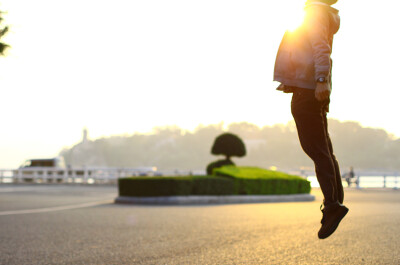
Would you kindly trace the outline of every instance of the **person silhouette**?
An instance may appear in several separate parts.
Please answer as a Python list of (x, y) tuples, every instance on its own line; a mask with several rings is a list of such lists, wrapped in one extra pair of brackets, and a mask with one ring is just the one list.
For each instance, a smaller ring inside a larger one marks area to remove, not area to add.
[(332, 80), (332, 65), (331, 54), (334, 34), (338, 32), (340, 24), (340, 18), (337, 10), (331, 6), (338, 0), (308, 0), (305, 4), (305, 17), (302, 25), (294, 31), (287, 31), (283, 37), (276, 57), (274, 73), (274, 81), (281, 82), (277, 89), (287, 93), (293, 93), (291, 104), (291, 110), (297, 129), (299, 139), (302, 149), (314, 162), (316, 175), (324, 197), (323, 204), (320, 208), (322, 212), (321, 228), (318, 232), (318, 238), (323, 239), (328, 237), (334, 232), (349, 209), (343, 205), (344, 194), (338, 162), (334, 154), (331, 140), (328, 131), (327, 113), (329, 109)]
[(346, 178), (345, 178), (348, 185), (348, 187), (350, 187), (353, 179), (355, 178), (355, 174), (353, 168), (354, 167), (350, 167), (350, 171), (346, 174)]

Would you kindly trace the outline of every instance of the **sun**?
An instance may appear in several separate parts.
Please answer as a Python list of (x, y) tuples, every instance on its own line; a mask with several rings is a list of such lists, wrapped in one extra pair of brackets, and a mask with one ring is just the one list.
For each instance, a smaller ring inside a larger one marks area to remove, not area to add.
[(304, 15), (305, 17), (304, 10), (303, 12), (299, 12), (298, 14), (293, 15), (289, 21), (288, 20), (287, 30), (291, 31), (292, 32), (294, 31), (302, 25), (304, 20)]
[(289, 8), (286, 9), (286, 13), (284, 16), (284, 21), (286, 30), (293, 32), (294, 31), (302, 25), (304, 20), (305, 14), (304, 7), (304, 3), (301, 2), (303, 1), (289, 1), (287, 2), (292, 2)]

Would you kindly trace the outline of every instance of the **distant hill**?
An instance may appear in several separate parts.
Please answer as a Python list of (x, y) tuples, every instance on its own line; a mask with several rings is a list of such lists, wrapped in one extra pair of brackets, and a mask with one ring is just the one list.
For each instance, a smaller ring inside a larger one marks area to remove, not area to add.
[[(115, 136), (93, 140), (86, 140), (68, 149), (61, 150), (60, 155), (64, 157), (66, 163), (72, 166), (101, 166), (124, 167), (156, 166), (160, 170), (191, 170), (204, 169), (209, 162), (218, 158), (210, 154), (212, 144), (216, 136), (227, 131), (237, 134), (244, 140), (248, 153), (244, 158), (237, 158), (233, 160), (239, 165), (256, 166), (267, 168), (271, 166), (287, 169), (297, 169), (301, 167), (313, 168), (312, 162), (302, 151), (298, 140), (295, 124), (291, 122), (286, 125), (265, 126), (261, 128), (253, 124), (247, 123), (233, 123), (225, 127), (221, 124), (197, 127), (193, 132), (183, 130), (176, 126), (156, 128), (150, 134), (141, 134), (137, 133), (127, 136)], [(400, 141), (381, 129), (361, 127), (359, 123), (353, 122), (340, 122), (336, 120), (329, 120), (331, 137), (334, 144), (335, 153), (344, 172), (350, 166), (362, 170), (375, 169), (400, 170)]]

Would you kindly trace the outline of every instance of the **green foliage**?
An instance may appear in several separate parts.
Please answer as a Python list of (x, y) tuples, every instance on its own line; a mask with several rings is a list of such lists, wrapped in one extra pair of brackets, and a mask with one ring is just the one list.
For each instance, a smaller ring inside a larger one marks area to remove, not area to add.
[(234, 181), (229, 179), (211, 176), (186, 176), (182, 177), (141, 177), (123, 178), (118, 180), (119, 188), (119, 196), (135, 196), (139, 197), (160, 196), (174, 196), (197, 195), (221, 195), (232, 194), (234, 183)]
[(162, 196), (183, 195), (187, 195), (191, 194), (192, 182), (192, 177), (136, 177), (134, 178), (123, 178), (118, 180), (119, 184), (119, 192), (120, 196)]
[(234, 181), (230, 179), (217, 177), (213, 176), (197, 176), (192, 178), (192, 188), (191, 195), (229, 195), (233, 193), (234, 187)]
[[(5, 50), (10, 47), (9, 45), (2, 42), (0, 42), (0, 55), (4, 55)], [(6, 27), (0, 27), (0, 40), (2, 39), (4, 35), (8, 32), (8, 26), (4, 26)], [(3, 12), (0, 11), (0, 25), (3, 20)]]
[(155, 196), (176, 196), (199, 195), (259, 195), (282, 194), (290, 194), (309, 193), (311, 189), (310, 183), (306, 180), (299, 177), (290, 175), (280, 172), (264, 170), (257, 168), (245, 168), (230, 166), (226, 166), (214, 170), (219, 176), (196, 176), (174, 177), (136, 177), (119, 179), (119, 196), (134, 196), (138, 197)]
[(296, 176), (287, 174), (282, 172), (269, 170), (256, 167), (244, 167), (228, 166), (224, 166), (214, 171), (216, 175), (221, 176), (225, 176), (233, 178), (256, 179), (292, 179), (303, 178)]
[(222, 159), (224, 160), (219, 160), (212, 162), (207, 166), (206, 171), (208, 175), (213, 175), (213, 171), (215, 168), (219, 168), (223, 166), (230, 165), (235, 165), (232, 161), (227, 159)]
[(229, 160), (229, 158), (233, 156), (242, 157), (246, 155), (246, 150), (245, 146), (243, 142), (237, 135), (230, 133), (226, 133), (219, 135), (215, 140), (212, 149), (211, 153), (215, 155), (225, 155), (227, 160)]
[(230, 178), (235, 180), (235, 194), (286, 194), (309, 193), (311, 190), (310, 182), (300, 177), (287, 174), (282, 172), (274, 171), (253, 167), (246, 167), (224, 166), (214, 170), (214, 174), (218, 176)]

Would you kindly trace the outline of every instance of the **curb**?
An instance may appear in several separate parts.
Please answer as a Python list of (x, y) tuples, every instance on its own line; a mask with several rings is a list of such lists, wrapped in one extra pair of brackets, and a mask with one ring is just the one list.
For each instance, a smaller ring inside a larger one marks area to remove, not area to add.
[(288, 202), (301, 202), (314, 201), (316, 196), (309, 194), (294, 194), (292, 195), (241, 195), (209, 196), (175, 196), (153, 197), (138, 197), (120, 196), (115, 199), (115, 203), (124, 204), (154, 205), (185, 205), (208, 204), (227, 204), (250, 203), (265, 203)]

